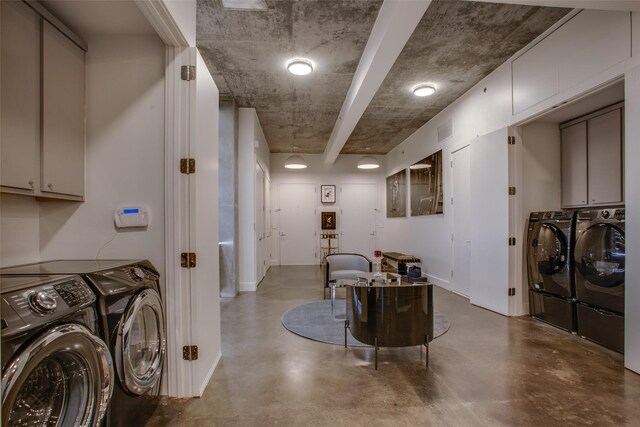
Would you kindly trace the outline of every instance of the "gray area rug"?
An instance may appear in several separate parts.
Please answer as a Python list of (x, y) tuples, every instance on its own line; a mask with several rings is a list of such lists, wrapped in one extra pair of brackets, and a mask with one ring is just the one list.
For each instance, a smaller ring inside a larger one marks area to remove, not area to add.
[[(337, 345), (344, 345), (344, 322), (346, 315), (346, 303), (344, 299), (337, 299), (335, 305), (335, 311), (333, 316), (331, 312), (331, 300), (319, 300), (297, 306), (284, 313), (282, 317), (282, 324), (289, 331), (300, 336), (317, 341)], [(434, 339), (443, 334), (449, 329), (450, 324), (446, 316), (435, 310), (434, 315)], [(348, 331), (347, 342), (348, 346), (365, 347), (370, 347), (358, 341)]]

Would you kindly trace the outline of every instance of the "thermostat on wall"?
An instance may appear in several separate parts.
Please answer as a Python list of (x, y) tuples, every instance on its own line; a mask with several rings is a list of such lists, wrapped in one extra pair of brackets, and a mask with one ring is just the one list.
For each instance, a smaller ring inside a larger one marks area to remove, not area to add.
[(128, 206), (124, 207), (118, 208), (115, 211), (115, 223), (117, 228), (144, 227), (148, 227), (149, 220), (148, 209), (144, 206)]

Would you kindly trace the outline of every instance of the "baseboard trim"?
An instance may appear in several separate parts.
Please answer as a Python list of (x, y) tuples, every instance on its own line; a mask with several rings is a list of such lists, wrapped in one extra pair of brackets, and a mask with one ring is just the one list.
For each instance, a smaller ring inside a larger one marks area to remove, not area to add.
[(211, 379), (214, 372), (218, 365), (220, 360), (221, 360), (222, 353), (218, 351), (218, 354), (210, 370), (205, 377), (196, 397), (201, 397), (203, 394), (208, 384)]

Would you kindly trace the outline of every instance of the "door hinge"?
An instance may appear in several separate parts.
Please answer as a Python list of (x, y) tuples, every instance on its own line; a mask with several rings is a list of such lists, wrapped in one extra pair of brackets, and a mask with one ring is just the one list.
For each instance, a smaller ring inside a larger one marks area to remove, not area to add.
[(508, 194), (511, 195), (516, 195), (516, 187), (510, 186), (508, 190)]
[(191, 268), (196, 267), (196, 253), (181, 253), (181, 267), (186, 268)]
[(180, 159), (180, 173), (185, 174), (191, 174), (195, 173), (196, 168), (196, 164), (195, 159), (187, 158), (184, 158)]
[(195, 80), (196, 76), (196, 66), (194, 65), (184, 65), (182, 66), (181, 67), (181, 80), (188, 81), (190, 81)]
[(509, 246), (515, 246), (516, 244), (516, 238), (514, 237), (510, 237), (509, 240)]
[(508, 136), (508, 145), (515, 145), (515, 136)]
[(198, 360), (198, 346), (193, 345), (191, 346), (183, 346), (183, 360), (192, 361)]
[(508, 288), (508, 296), (515, 296), (516, 293), (516, 289), (514, 288)]

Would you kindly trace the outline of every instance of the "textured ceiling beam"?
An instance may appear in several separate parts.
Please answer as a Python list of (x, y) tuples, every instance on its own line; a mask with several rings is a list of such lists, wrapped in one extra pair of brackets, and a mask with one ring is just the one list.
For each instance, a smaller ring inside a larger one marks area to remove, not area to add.
[(385, 0), (380, 10), (356, 71), (327, 145), (323, 154), (325, 164), (333, 164), (364, 112), (431, 3), (431, 0)]
[(585, 9), (620, 11), (640, 11), (640, 1), (636, 0), (471, 0), (473, 1), (511, 4), (535, 6), (555, 7)]

